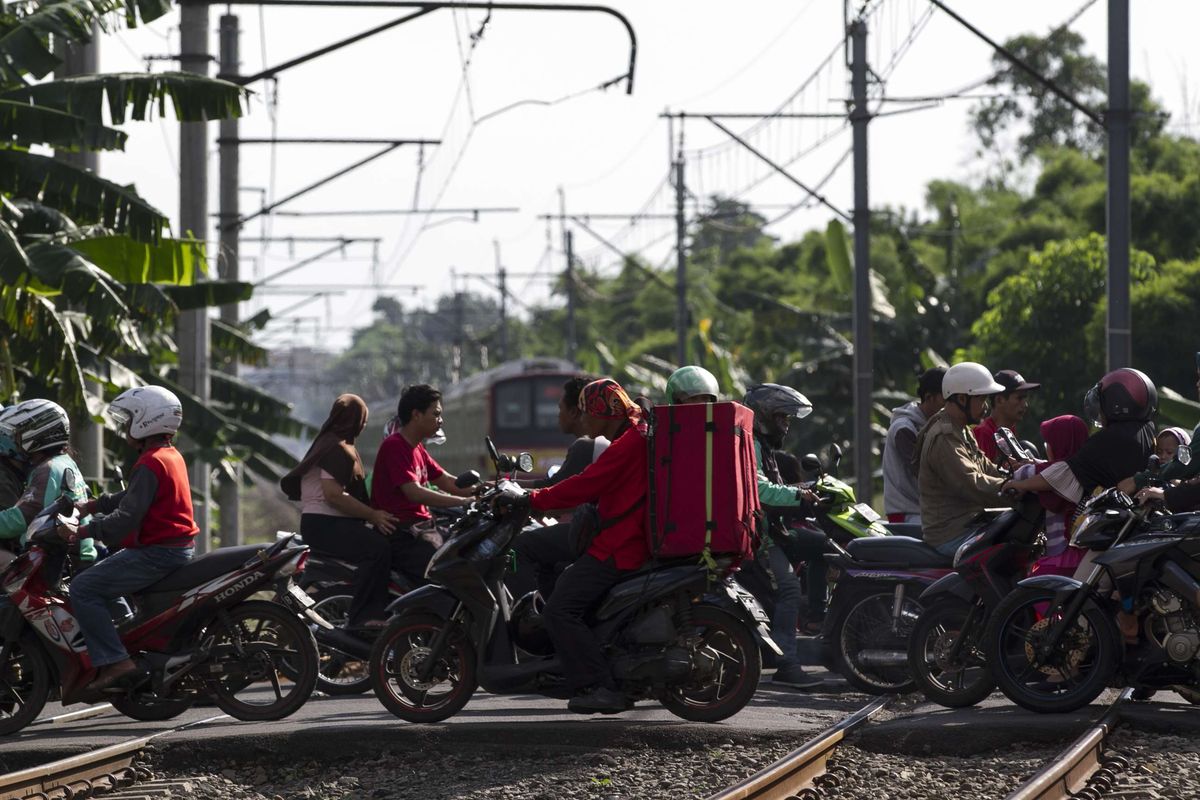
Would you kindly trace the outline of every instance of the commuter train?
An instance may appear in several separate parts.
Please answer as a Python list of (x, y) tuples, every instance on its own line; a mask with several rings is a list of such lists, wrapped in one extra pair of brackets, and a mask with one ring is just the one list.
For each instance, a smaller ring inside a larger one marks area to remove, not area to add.
[(527, 358), (507, 362), (469, 377), (446, 390), (443, 397), (445, 444), (430, 447), (430, 453), (452, 474), (474, 468), (486, 477), (491, 467), (485, 451), (484, 436), (490, 436), (498, 449), (506, 453), (529, 452), (535, 457), (535, 475), (544, 475), (551, 466), (560, 465), (573, 437), (558, 430), (558, 410), (564, 382), (581, 372), (570, 360), (548, 358)]

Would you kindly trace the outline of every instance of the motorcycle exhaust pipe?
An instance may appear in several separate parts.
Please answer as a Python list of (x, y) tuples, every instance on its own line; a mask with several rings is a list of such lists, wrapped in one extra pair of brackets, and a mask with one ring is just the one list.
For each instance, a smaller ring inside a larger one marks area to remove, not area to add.
[(859, 662), (865, 666), (878, 667), (906, 667), (908, 663), (907, 652), (888, 650), (861, 650), (858, 655)]
[(372, 649), (372, 643), (361, 639), (339, 628), (326, 629), (318, 627), (314, 634), (318, 642), (332, 649), (361, 660), (369, 660)]

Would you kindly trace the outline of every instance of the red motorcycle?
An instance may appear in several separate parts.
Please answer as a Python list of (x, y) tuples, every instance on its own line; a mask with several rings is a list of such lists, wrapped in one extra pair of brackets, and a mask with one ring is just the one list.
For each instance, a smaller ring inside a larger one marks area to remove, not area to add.
[[(308, 550), (283, 539), (268, 547), (255, 545), (220, 549), (192, 560), (113, 609), (121, 640), (142, 671), (101, 693), (85, 689), (96, 674), (62, 580), (62, 564), (77, 535), (78, 514), (65, 496), (39, 513), (27, 529), (27, 549), (0, 574), (4, 597), (0, 597), (0, 734), (10, 734), (32, 723), (53, 694), (65, 705), (107, 699), (119, 712), (138, 720), (165, 720), (180, 714), (201, 698), (209, 698), (224, 712), (240, 720), (276, 720), (294, 713), (309, 698), (317, 679), (317, 651), (306, 619), (323, 628), (329, 624), (312, 610), (312, 600), (291, 581), (303, 569)], [(256, 592), (268, 591), (285, 603), (252, 599)]]

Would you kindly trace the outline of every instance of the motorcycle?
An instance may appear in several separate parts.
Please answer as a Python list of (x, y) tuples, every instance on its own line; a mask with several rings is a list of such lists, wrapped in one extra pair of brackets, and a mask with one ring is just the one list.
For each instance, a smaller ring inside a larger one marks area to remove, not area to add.
[[(292, 714), (309, 698), (317, 679), (316, 643), (301, 616), (317, 624), (327, 624), (311, 610), (312, 602), (291, 580), (303, 570), (308, 550), (282, 539), (269, 547), (251, 546), (226, 548), (198, 557), (130, 598), (114, 618), (120, 638), (142, 671), (99, 693), (85, 689), (96, 673), (60, 577), (64, 557), (77, 540), (78, 513), (64, 496), (34, 517), (27, 530), (28, 547), (0, 576), (4, 594), (0, 609), (0, 734), (10, 734), (32, 723), (53, 694), (65, 705), (107, 699), (119, 712), (138, 720), (166, 720), (178, 715), (202, 698), (210, 698), (224, 712), (240, 720), (276, 720)], [(250, 599), (255, 593), (273, 587), (288, 604)]]
[[(1054, 575), (1035, 576), (1024, 580), (994, 610), (985, 641), (997, 684), (1009, 698), (1026, 709), (1046, 713), (1068, 712), (1088, 704), (1107, 687), (1133, 687), (1144, 692), (1170, 688), (1194, 703), (1200, 703), (1200, 513), (1168, 514), (1153, 506), (1137, 507), (1131, 497), (1111, 488), (1086, 502), (1072, 536), (1072, 543), (1096, 553), (1084, 580)], [(1136, 621), (1137, 641), (1126, 643), (1117, 624), (1118, 613)]]
[[(537, 694), (560, 698), (568, 697), (561, 661), (555, 656), (533, 592), (514, 604), (504, 584), (508, 548), (526, 524), (527, 512), (498, 510), (494, 502), (503, 496), (517, 496), (519, 488), (502, 479), (480, 497), (428, 565), (430, 583), (391, 604), (392, 619), (371, 654), (372, 685), (378, 698), (394, 715), (412, 722), (437, 722), (460, 712), (478, 687), (497, 694)], [(630, 575), (607, 593), (590, 616), (596, 636), (604, 645), (616, 684), (631, 700), (656, 699), (676, 715), (691, 721), (718, 721), (741, 711), (754, 693), (761, 673), (759, 643), (779, 652), (770, 638), (766, 615), (750, 596), (727, 579), (734, 568), (733, 559), (717, 558), (714, 579), (706, 566), (688, 558), (685, 563), (652, 563)], [(484, 441), (498, 473), (513, 465), (522, 473), (532, 470), (532, 457), (499, 455), (489, 438)]]
[(996, 688), (983, 648), (983, 635), (992, 610), (1025, 576), (1037, 557), (1046, 514), (1036, 495), (1026, 494), (1016, 509), (1003, 512), (991, 523), (970, 537), (958, 548), (953, 561), (954, 570), (925, 589), (917, 600), (923, 609), (914, 624), (908, 643), (908, 665), (917, 686), (929, 700), (947, 707), (964, 707), (976, 705)]

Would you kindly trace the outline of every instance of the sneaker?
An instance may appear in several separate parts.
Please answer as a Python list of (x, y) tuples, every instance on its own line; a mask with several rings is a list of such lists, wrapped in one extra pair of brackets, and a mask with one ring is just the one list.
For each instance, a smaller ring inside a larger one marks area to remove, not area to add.
[(568, 709), (574, 713), (587, 714), (592, 714), (596, 713), (609, 714), (621, 713), (629, 708), (628, 699), (621, 693), (608, 687), (600, 686), (586, 691), (571, 698), (568, 704)]
[(823, 679), (806, 672), (799, 664), (789, 664), (778, 668), (772, 678), (772, 683), (778, 685), (801, 689), (809, 689), (820, 686), (824, 683)]

